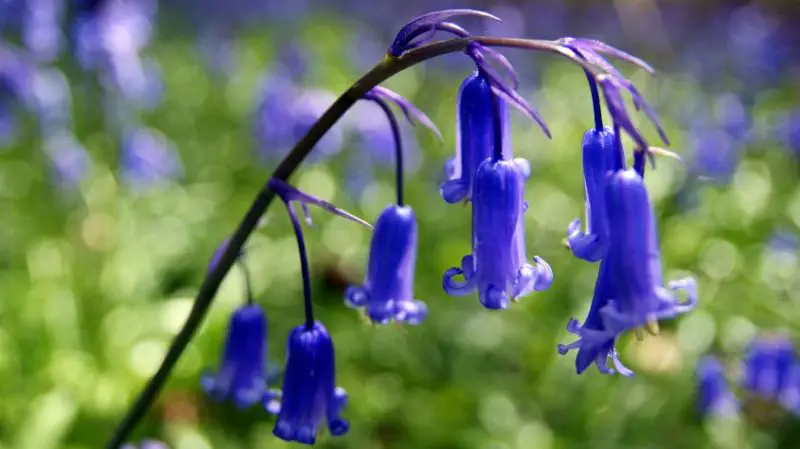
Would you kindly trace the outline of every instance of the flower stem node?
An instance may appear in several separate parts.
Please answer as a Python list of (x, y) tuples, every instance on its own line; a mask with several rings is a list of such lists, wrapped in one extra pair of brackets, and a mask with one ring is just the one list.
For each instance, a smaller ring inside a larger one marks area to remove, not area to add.
[[(506, 309), (510, 302), (535, 291), (547, 290), (552, 282), (553, 274), (549, 265), (538, 256), (533, 258), (533, 265), (527, 262), (524, 233), (524, 213), (527, 205), (523, 200), (525, 163), (520, 159), (508, 160), (487, 158), (479, 167), (475, 176), (473, 190), (473, 216), (472, 220), (473, 252), (463, 258), (460, 268), (454, 267), (446, 271), (443, 278), (443, 288), (448, 294), (456, 296), (465, 295), (477, 289), (480, 302), (488, 309)], [(457, 276), (463, 276), (463, 283), (453, 279)]]
[(294, 441), (312, 446), (316, 441), (319, 426), (325, 422), (332, 435), (337, 436), (346, 434), (350, 424), (339, 416), (347, 401), (347, 395), (344, 389), (335, 386), (335, 363), (333, 343), (325, 327), (317, 320), (310, 329), (305, 325), (297, 326), (291, 331), (287, 347), (287, 357), (281, 397), (278, 402), (275, 395), (267, 395), (264, 399), (264, 406), (268, 411), (277, 415), (277, 420), (272, 434), (285, 441)]
[(345, 303), (352, 308), (365, 308), (369, 319), (375, 324), (387, 324), (393, 320), (413, 324), (420, 324), (427, 314), (427, 307), (423, 302), (413, 299), (414, 272), (417, 252), (418, 233), (415, 215), (410, 206), (390, 205), (384, 209), (377, 221), (371, 242), (368, 269), (362, 286), (350, 286), (345, 293)]
[(266, 391), (269, 380), (265, 370), (265, 355), (267, 344), (267, 320), (263, 309), (257, 305), (247, 305), (239, 308), (234, 312), (230, 320), (227, 337), (219, 369), (216, 374), (206, 373), (201, 379), (201, 383), (204, 390), (214, 401), (222, 401), (230, 398), (239, 408), (246, 408), (261, 400)]

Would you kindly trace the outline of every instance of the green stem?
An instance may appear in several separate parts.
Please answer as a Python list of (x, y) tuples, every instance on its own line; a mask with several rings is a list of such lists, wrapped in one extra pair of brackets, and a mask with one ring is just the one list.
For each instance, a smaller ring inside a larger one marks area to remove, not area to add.
[[(594, 75), (598, 74), (597, 69), (574, 55), (567, 49), (551, 41), (477, 36), (442, 41), (411, 50), (397, 58), (387, 57), (357, 81), (334, 102), (281, 162), (270, 177), (286, 181), (301, 164), (324, 134), (368, 91), (392, 76), (418, 63), (446, 54), (462, 51), (473, 41), (488, 46), (510, 47), (557, 53), (571, 60)], [(105, 449), (118, 449), (128, 438), (134, 428), (154, 402), (181, 355), (199, 328), (224, 277), (231, 267), (244, 244), (273, 200), (276, 195), (265, 185), (259, 192), (229, 242), (214, 269), (207, 275), (199, 289), (188, 317), (183, 327), (174, 338), (160, 367), (148, 382), (115, 430)]]

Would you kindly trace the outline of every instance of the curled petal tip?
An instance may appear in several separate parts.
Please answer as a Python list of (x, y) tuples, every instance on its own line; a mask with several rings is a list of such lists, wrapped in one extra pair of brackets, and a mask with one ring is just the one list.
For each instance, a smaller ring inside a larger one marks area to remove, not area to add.
[[(307, 214), (307, 205), (311, 204), (321, 208), (339, 216), (362, 225), (372, 230), (373, 226), (368, 222), (344, 210), (337, 207), (333, 204), (316, 196), (305, 193), (283, 181), (276, 178), (271, 178), (267, 184), (268, 188), (272, 190), (287, 204), (292, 201), (299, 201), (303, 207), (304, 212)], [(310, 217), (307, 216), (307, 222)]]
[[(395, 57), (399, 56), (406, 51), (414, 48), (431, 38), (438, 25), (453, 17), (460, 16), (473, 16), (480, 17), (502, 22), (501, 19), (487, 12), (473, 9), (451, 9), (447, 10), (435, 11), (416, 17), (403, 26), (397, 34), (388, 51), (389, 55)], [(429, 37), (415, 41), (417, 38), (426, 33), (430, 33)]]
[[(606, 54), (615, 58), (628, 62), (641, 68), (651, 74), (655, 74), (655, 69), (643, 60), (630, 54), (598, 40), (582, 38), (565, 37), (557, 40), (558, 43), (573, 49), (591, 52), (597, 57), (603, 59), (598, 53)], [(604, 60), (605, 64), (611, 65)]]
[(547, 138), (552, 138), (552, 136), (548, 126), (539, 113), (529, 105), (527, 101), (523, 98), (515, 91), (504, 86), (492, 84), (492, 91), (500, 98), (508, 104), (514, 107), (538, 124)]
[(407, 99), (385, 87), (380, 86), (376, 86), (369, 92), (373, 95), (390, 101), (401, 109), (408, 122), (414, 125), (420, 123), (434, 134), (440, 142), (444, 141), (441, 133), (433, 121), (423, 112)]

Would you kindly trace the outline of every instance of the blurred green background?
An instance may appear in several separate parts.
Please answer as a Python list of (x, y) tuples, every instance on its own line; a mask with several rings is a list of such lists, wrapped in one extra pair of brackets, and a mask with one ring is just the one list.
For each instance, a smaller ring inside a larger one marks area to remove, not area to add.
[[(685, 165), (662, 158), (646, 180), (658, 215), (665, 280), (694, 275), (699, 282), (700, 306), (686, 317), (662, 324), (660, 336), (620, 341), (621, 360), (638, 374), (633, 378), (600, 375), (593, 367), (579, 377), (574, 371), (574, 354), (558, 356), (555, 344), (573, 341), (564, 328), (570, 316), (582, 320), (589, 305), (598, 266), (577, 260), (561, 245), (568, 222), (583, 215), (580, 138), (592, 123), (590, 99), (582, 72), (559, 57), (508, 52), (523, 77), (522, 94), (540, 108), (554, 135), (551, 141), (518, 115), (513, 116), (515, 153), (530, 160), (534, 171), (527, 184), (527, 241), (529, 256), (540, 255), (552, 265), (556, 279), (548, 291), (531, 295), (504, 312), (484, 310), (475, 297), (451, 298), (442, 293), (440, 276), (470, 251), (470, 208), (445, 204), (437, 194), (444, 161), (453, 154), (455, 102), (459, 84), (472, 68), (467, 58), (456, 56), (412, 68), (385, 83), (428, 113), (445, 135), (443, 145), (424, 130), (404, 126), (418, 147), (416, 169), (409, 176), (406, 197), (416, 211), (421, 231), (415, 294), (429, 305), (430, 315), (421, 327), (373, 326), (343, 304), (343, 289), (363, 277), (370, 235), (359, 226), (313, 209), (314, 227), (306, 227), (317, 316), (329, 328), (336, 347), (338, 383), (351, 395), (344, 416), (352, 422), (349, 435), (319, 438), (319, 447), (533, 449), (582, 448), (798, 448), (797, 418), (750, 409), (734, 420), (703, 420), (695, 414), (695, 363), (699, 355), (716, 352), (727, 360), (734, 381), (744, 346), (760, 331), (785, 329), (796, 335), (800, 321), (800, 282), (795, 234), (800, 223), (798, 163), (791, 132), (777, 127), (798, 105), (797, 67), (791, 53), (778, 55), (777, 75), (745, 74), (731, 61), (714, 65), (714, 58), (740, 54), (732, 45), (734, 9), (722, 3), (705, 12), (676, 6), (659, 16), (666, 33), (652, 30), (643, 41), (641, 26), (661, 10), (645, 2), (563, 6), (561, 20), (539, 35), (529, 22), (520, 29), (528, 36), (550, 38), (585, 33), (646, 57), (661, 72), (654, 78), (619, 64), (656, 107)], [(48, 65), (64, 72), (72, 93), (72, 132), (88, 153), (88, 170), (69, 189), (55, 181), (35, 114), (17, 108), (16, 135), (0, 154), (0, 449), (100, 448), (137, 393), (161, 361), (171, 338), (182, 326), (215, 248), (233, 231), (285, 148), (269, 148), (267, 158), (253, 132), (253, 116), (260, 99), (261, 79), (275, 67), (283, 45), (289, 41), (307, 52), (307, 73), (296, 84), (340, 93), (382, 55), (394, 32), (410, 17), (451, 3), (395, 5), (397, 12), (383, 22), (347, 9), (364, 2), (311, 2), (282, 19), (272, 10), (259, 20), (224, 27), (230, 61), (216, 72), (198, 50), (195, 30), (223, 16), (191, 21), (192, 3), (176, 2), (159, 12), (156, 35), (141, 52), (159, 63), (164, 96), (158, 107), (137, 109), (136, 122), (156, 129), (175, 143), (183, 174), (143, 188), (123, 183), (119, 140), (104, 99), (112, 96), (77, 65), (68, 48)], [(289, 448), (270, 434), (274, 420), (259, 406), (242, 413), (229, 404), (212, 404), (202, 393), (197, 379), (204, 369), (216, 369), (229, 315), (244, 299), (243, 276), (236, 268), (226, 277), (203, 328), (184, 354), (163, 393), (135, 434), (135, 439), (159, 438), (175, 449)], [(246, 247), (257, 301), (267, 309), (270, 321), (269, 356), (281, 366), (289, 329), (302, 321), (301, 282), (294, 238), (282, 206), (275, 203)], [(299, 170), (293, 183), (372, 222), (394, 196), (391, 165), (374, 164), (364, 184), (350, 189), (346, 181), (363, 172), (356, 157), (358, 114), (354, 110), (345, 121), (342, 151)], [(726, 112), (742, 110), (746, 117), (746, 133), (717, 141)], [(508, 3), (510, 26), (520, 17), (542, 22), (537, 5)], [(779, 34), (785, 24), (768, 8), (758, 10)], [(476, 34), (487, 24), (466, 20)], [(358, 34), (372, 25), (372, 41)], [(639, 120), (654, 142), (652, 126)]]

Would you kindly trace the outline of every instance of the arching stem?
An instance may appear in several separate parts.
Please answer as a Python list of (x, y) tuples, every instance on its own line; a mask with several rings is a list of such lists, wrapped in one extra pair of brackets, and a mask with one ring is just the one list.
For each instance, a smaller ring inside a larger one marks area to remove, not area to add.
[[(387, 57), (358, 80), (334, 102), (279, 164), (270, 177), (286, 181), (301, 164), (324, 134), (360, 99), (371, 89), (392, 76), (418, 63), (446, 54), (463, 51), (470, 42), (477, 42), (483, 45), (526, 49), (556, 53), (569, 59), (594, 75), (601, 74), (595, 67), (579, 58), (563, 46), (551, 41), (527, 39), (478, 36), (472, 36), (433, 43), (409, 51), (398, 57)], [(188, 317), (184, 325), (174, 338), (159, 368), (146, 385), (116, 428), (105, 449), (118, 449), (127, 439), (136, 425), (154, 402), (180, 357), (199, 328), (224, 277), (230, 269), (244, 244), (275, 197), (275, 193), (265, 185), (259, 192), (234, 233), (215, 267), (207, 275), (199, 289)]]

